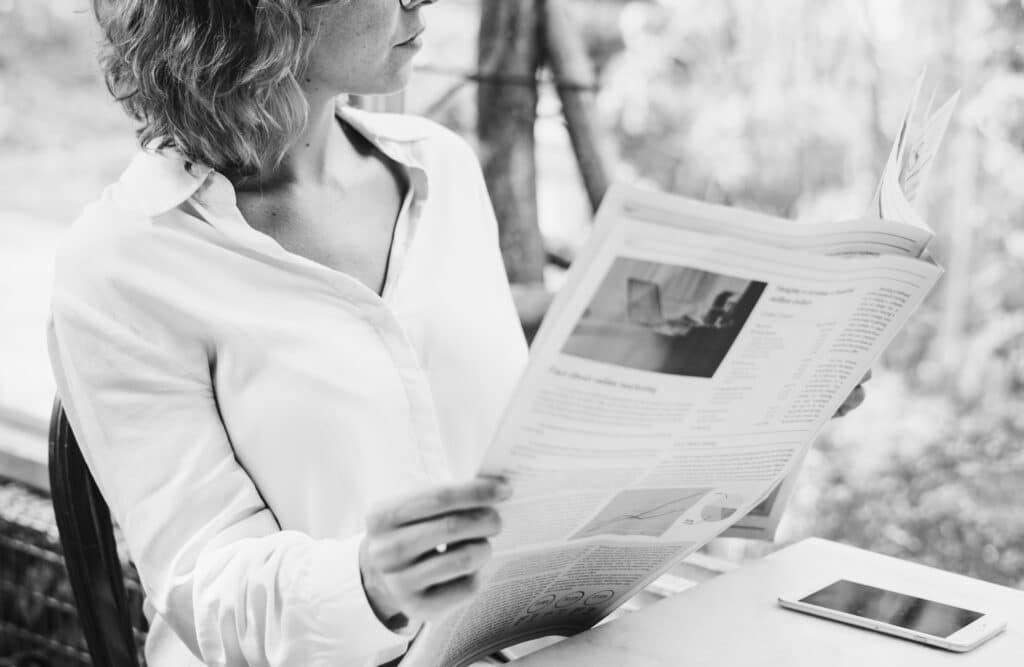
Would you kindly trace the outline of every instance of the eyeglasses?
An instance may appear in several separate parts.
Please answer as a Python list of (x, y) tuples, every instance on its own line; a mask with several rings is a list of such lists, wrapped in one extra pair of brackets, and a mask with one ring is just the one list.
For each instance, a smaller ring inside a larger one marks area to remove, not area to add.
[(431, 4), (437, 0), (399, 0), (402, 9), (407, 10), (411, 10), (421, 5)]

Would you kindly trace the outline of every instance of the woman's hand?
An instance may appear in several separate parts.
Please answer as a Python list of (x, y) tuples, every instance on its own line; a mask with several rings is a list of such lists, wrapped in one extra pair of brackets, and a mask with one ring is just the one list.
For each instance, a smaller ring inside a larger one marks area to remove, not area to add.
[(478, 478), (469, 482), (442, 486), (404, 498), (372, 513), (367, 519), (367, 532), (360, 549), (360, 568), (367, 597), (378, 616), (391, 630), (401, 630), (405, 625), (415, 629), (420, 623), (435, 620), (466, 601), (478, 588), (477, 572), (489, 561), (491, 554), (489, 539), (500, 532), (502, 521), (494, 505), (511, 497), (511, 487), (501, 479)]
[(847, 414), (861, 405), (865, 399), (866, 393), (865, 389), (863, 385), (872, 378), (872, 371), (869, 369), (861, 381), (846, 399), (833, 416), (833, 418), (843, 417)]

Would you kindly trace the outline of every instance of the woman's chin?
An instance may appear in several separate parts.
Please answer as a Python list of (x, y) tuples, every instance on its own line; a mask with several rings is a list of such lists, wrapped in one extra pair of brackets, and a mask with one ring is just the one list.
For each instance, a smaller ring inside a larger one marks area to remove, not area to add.
[(412, 77), (412, 62), (408, 62), (395, 71), (391, 76), (386, 78), (384, 87), (387, 91), (381, 94), (392, 94), (400, 92), (407, 88)]

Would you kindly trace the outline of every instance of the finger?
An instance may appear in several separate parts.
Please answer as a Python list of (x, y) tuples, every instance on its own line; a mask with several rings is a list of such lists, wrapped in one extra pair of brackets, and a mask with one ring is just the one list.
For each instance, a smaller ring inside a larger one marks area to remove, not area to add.
[(872, 369), (869, 368), (860, 383), (861, 384), (862, 384), (868, 381), (872, 378)]
[(375, 534), (451, 512), (492, 505), (509, 498), (512, 492), (511, 486), (500, 478), (480, 477), (464, 483), (444, 486), (421, 492), (394, 502), (384, 509), (371, 513), (367, 520), (368, 533)]
[(866, 397), (866, 391), (861, 385), (857, 385), (841, 406), (838, 409), (832, 418), (844, 416), (861, 405)]
[(845, 405), (848, 412), (860, 406), (866, 398), (866, 389), (861, 385), (857, 385), (845, 401)]
[(426, 554), (433, 552), (438, 546), (493, 537), (501, 532), (501, 518), (493, 508), (488, 507), (462, 511), (397, 528), (390, 532), (377, 536), (369, 546), (368, 554), (374, 566), (384, 572), (391, 572), (408, 566)]
[(475, 573), (481, 569), (491, 557), (492, 547), (487, 540), (475, 540), (451, 545), (444, 553), (428, 556), (402, 571), (393, 575), (402, 589), (408, 591), (424, 591), (432, 586), (436, 586)]

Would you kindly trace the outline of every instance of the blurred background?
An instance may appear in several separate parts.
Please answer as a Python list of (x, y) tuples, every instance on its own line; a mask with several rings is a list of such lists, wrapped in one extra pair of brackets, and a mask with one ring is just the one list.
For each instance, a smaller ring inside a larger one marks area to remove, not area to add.
[[(580, 81), (610, 175), (688, 196), (805, 220), (848, 218), (864, 212), (919, 73), (927, 67), (926, 90), (936, 86), (940, 102), (959, 89), (963, 95), (921, 204), (937, 235), (932, 254), (948, 269), (938, 288), (878, 364), (863, 408), (829, 426), (810, 454), (779, 534), (780, 542), (818, 535), (1012, 586), (1024, 586), (1024, 409), (1024, 56), (1024, 11), (1019, 0), (775, 0), (769, 3), (752, 0), (578, 0), (568, 3), (573, 31), (581, 41), (594, 80)], [(0, 515), (17, 505), (21, 486), (39, 486), (37, 462), (45, 460), (45, 431), (54, 389), (46, 356), (44, 335), (52, 259), (61, 234), (85, 204), (119, 175), (135, 149), (132, 125), (106, 93), (95, 59), (97, 36), (88, 0), (0, 0), (0, 476), (21, 482), (0, 484)], [(481, 0), (444, 0), (422, 12), (430, 25), (412, 86), (394, 105), (439, 120), (487, 151), (478, 139), (481, 69)], [(535, 105), (536, 223), (547, 261), (538, 277), (549, 292), (558, 289), (565, 266), (587, 237), (592, 212), (550, 72), (540, 63)], [(738, 559), (765, 549), (733, 542), (718, 549)], [(492, 71), (489, 85), (521, 86), (521, 75), (508, 76)]]

